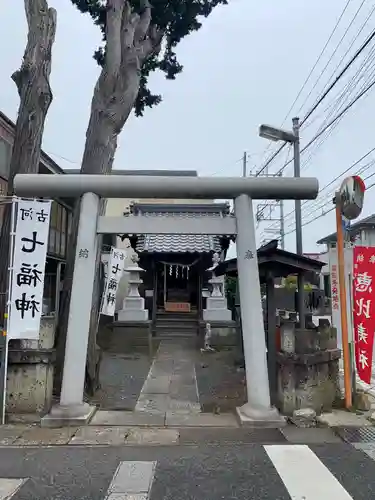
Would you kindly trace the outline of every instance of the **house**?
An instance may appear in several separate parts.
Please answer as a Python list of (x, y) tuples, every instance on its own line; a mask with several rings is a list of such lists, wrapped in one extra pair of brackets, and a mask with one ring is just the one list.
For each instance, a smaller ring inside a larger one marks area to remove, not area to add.
[[(43, 310), (46, 315), (56, 314), (58, 310), (60, 284), (63, 277), (65, 266), (68, 237), (71, 229), (73, 200), (67, 199), (55, 199), (52, 204), (48, 248), (47, 254)], [(3, 197), (0, 206), (0, 228), (1, 226), (6, 200), (4, 197), (7, 191), (7, 185), (15, 128), (15, 124), (7, 116), (0, 112), (0, 197)], [(39, 173), (47, 174), (62, 175), (65, 173), (49, 155), (42, 151), (40, 156)]]

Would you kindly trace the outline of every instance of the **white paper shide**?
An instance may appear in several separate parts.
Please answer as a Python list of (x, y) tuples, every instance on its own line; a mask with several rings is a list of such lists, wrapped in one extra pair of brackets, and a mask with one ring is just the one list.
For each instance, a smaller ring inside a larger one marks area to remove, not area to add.
[(11, 277), (10, 312), (8, 334), (8, 339), (30, 339), (37, 340), (39, 337), (40, 323), (42, 311), (45, 269), (48, 240), (51, 205), (51, 201), (31, 201), (19, 200), (17, 204), (16, 229), (14, 240), (14, 247)]
[(116, 296), (120, 280), (123, 274), (126, 255), (126, 251), (121, 249), (112, 248), (109, 258), (107, 270), (106, 283), (102, 303), (101, 315), (114, 316), (116, 303)]

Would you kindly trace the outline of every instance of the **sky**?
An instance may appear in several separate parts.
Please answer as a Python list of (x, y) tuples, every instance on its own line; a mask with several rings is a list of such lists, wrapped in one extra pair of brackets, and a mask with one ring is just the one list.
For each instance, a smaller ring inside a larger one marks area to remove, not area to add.
[[(257, 136), (259, 125), (263, 123), (290, 129), (293, 115), (303, 119), (325, 89), (375, 27), (374, 0), (316, 0), (312, 2), (293, 0), (258, 2), (247, 0), (229, 0), (229, 5), (217, 8), (198, 33), (194, 33), (180, 43), (177, 52), (185, 71), (174, 81), (168, 82), (158, 73), (150, 79), (150, 88), (163, 95), (163, 104), (146, 112), (143, 118), (130, 117), (121, 134), (114, 169), (194, 169), (202, 176), (242, 176), (242, 156), (246, 151), (248, 173), (257, 171), (279, 146)], [(93, 89), (99, 72), (92, 55), (100, 43), (100, 33), (90, 18), (79, 13), (68, 0), (49, 0), (49, 5), (57, 9), (57, 31), (53, 54), (51, 81), (54, 98), (47, 118), (42, 148), (63, 168), (79, 168), (83, 151)], [(350, 167), (374, 146), (373, 115), (375, 92), (370, 91), (363, 98), (306, 150), (301, 157), (302, 175), (318, 177), (322, 192), (317, 201), (303, 204), (303, 244), (305, 252), (324, 251), (315, 241), (335, 231), (334, 211), (322, 216), (331, 206), (332, 191), (339, 186), (342, 172), (357, 173), (362, 166), (368, 187), (375, 181), (375, 166), (370, 163), (371, 155), (356, 166)], [(15, 86), (10, 77), (13, 71), (19, 68), (26, 41), (27, 31), (23, 0), (7, 2), (2, 0), (0, 4), (0, 31), (7, 44), (1, 55), (2, 69), (0, 76), (0, 109), (12, 119), (16, 119), (19, 101)], [(339, 105), (346, 106), (361, 89), (374, 79), (375, 41), (361, 55), (301, 129), (301, 148), (305, 146), (328, 120), (336, 117), (340, 110)], [(293, 202), (285, 201), (284, 206), (287, 250), (295, 251)], [(259, 244), (265, 238), (278, 238), (278, 233), (265, 231), (271, 224), (277, 231), (278, 221), (263, 221), (258, 224), (257, 236)], [(292, 155), (287, 146), (269, 166), (269, 174), (276, 173)], [(372, 214), (375, 191), (370, 189), (366, 196), (363, 216)], [(296, 103), (292, 105), (326, 44), (325, 50)], [(283, 172), (286, 177), (294, 174), (290, 164)], [(279, 218), (279, 205), (270, 213), (273, 218)], [(333, 33), (335, 25), (343, 12), (342, 19)]]

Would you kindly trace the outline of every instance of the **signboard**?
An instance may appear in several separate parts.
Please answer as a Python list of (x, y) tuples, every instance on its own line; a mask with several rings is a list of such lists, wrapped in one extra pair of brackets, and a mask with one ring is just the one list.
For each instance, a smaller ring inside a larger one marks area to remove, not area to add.
[(362, 179), (358, 176), (350, 176), (343, 181), (340, 187), (339, 193), (340, 199), (339, 201), (342, 214), (348, 221), (356, 219), (360, 214), (362, 210), (363, 206), (365, 189), (365, 185)]
[(38, 340), (43, 300), (45, 268), (49, 231), (49, 224), (51, 208), (51, 201), (29, 201), (21, 200), (17, 202), (16, 229), (14, 238), (13, 257), (10, 286), (10, 312), (7, 335), (9, 339), (29, 339)]
[(369, 385), (371, 381), (372, 364), (374, 340), (375, 328), (375, 306), (374, 302), (375, 282), (375, 247), (354, 247), (353, 259), (354, 263), (353, 280), (353, 318), (355, 349), (355, 356), (357, 372), (360, 379)]
[[(337, 248), (329, 248), (329, 262), (330, 278), (331, 292), (332, 314), (332, 324), (337, 330), (338, 338), (338, 342), (341, 348), (342, 339), (341, 322), (339, 287), (339, 276), (338, 267)], [(351, 285), (350, 287), (352, 272), (352, 256), (353, 248), (345, 248), (344, 254), (345, 256), (345, 267), (346, 289), (347, 303), (348, 307), (347, 312), (347, 319), (349, 331), (349, 341), (351, 337), (350, 331), (351, 333), (352, 318), (351, 309), (349, 306), (351, 303)]]
[(123, 274), (126, 255), (126, 250), (114, 248), (112, 247), (109, 257), (108, 264), (105, 288), (102, 302), (101, 313), (108, 316), (115, 316), (116, 296), (120, 280)]

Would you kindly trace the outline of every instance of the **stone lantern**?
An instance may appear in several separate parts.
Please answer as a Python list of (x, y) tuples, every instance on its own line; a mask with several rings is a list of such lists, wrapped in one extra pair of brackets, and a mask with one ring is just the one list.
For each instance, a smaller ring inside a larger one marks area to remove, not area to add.
[(208, 281), (212, 286), (212, 291), (210, 297), (207, 298), (206, 308), (203, 312), (203, 321), (231, 321), (231, 311), (227, 307), (227, 300), (223, 293), (223, 277), (216, 277), (215, 270), (221, 261), (218, 253), (214, 253), (212, 261), (213, 261), (213, 265), (206, 271), (212, 272), (212, 278)]
[(135, 322), (148, 321), (149, 317), (149, 313), (147, 309), (145, 309), (145, 303), (144, 298), (140, 296), (138, 286), (143, 283), (143, 281), (139, 274), (145, 270), (139, 267), (139, 257), (137, 253), (134, 253), (131, 258), (131, 265), (124, 270), (129, 275), (128, 284), (129, 285), (127, 295), (124, 300), (122, 309), (118, 313), (118, 321), (124, 322), (128, 321)]

